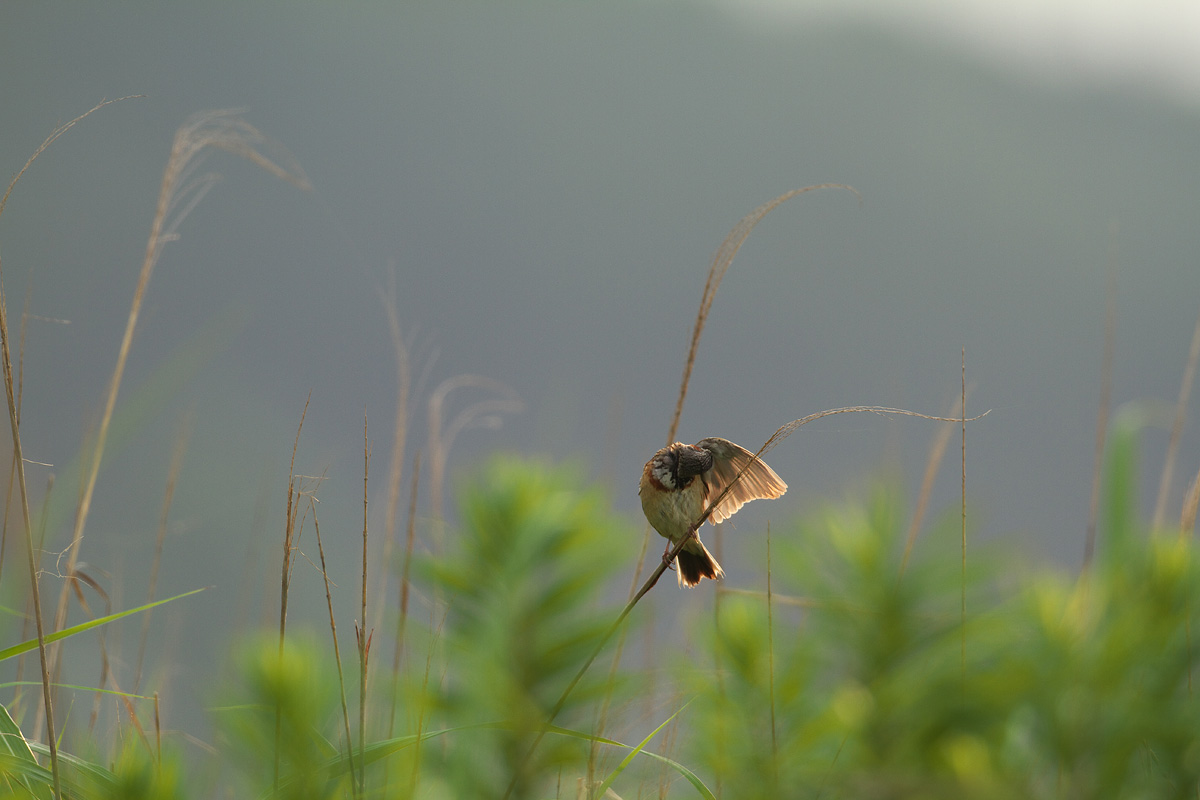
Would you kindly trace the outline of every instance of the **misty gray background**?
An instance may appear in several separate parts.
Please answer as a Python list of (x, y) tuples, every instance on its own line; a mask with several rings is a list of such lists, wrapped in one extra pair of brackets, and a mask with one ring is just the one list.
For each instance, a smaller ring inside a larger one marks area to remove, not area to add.
[[(345, 631), (354, 616), (361, 517), (363, 412), (373, 441), (373, 524), (380, 528), (395, 396), (394, 360), (380, 293), (393, 283), (418, 375), (407, 459), (426, 441), (425, 401), (434, 384), (462, 372), (506, 381), (527, 405), (498, 429), (464, 431), (450, 456), (451, 474), (463, 474), (500, 449), (574, 463), (610, 487), (615, 507), (629, 518), (630, 561), (640, 547), (639, 469), (665, 438), (704, 276), (718, 244), (745, 213), (787, 190), (824, 181), (851, 184), (862, 197), (831, 189), (790, 200), (759, 224), (727, 274), (706, 329), (679, 435), (685, 442), (716, 434), (756, 449), (782, 423), (826, 408), (869, 403), (944, 414), (958, 396), (964, 347), (971, 413), (993, 412), (968, 428), (967, 483), (972, 538), (1075, 570), (1084, 547), (1101, 371), (1107, 272), (1115, 268), (1117, 315), (1113, 402), (1174, 403), (1200, 303), (1200, 99), (1134, 66), (1090, 74), (1064, 45), (1064, 58), (1010, 59), (947, 33), (923, 32), (921, 15), (890, 3), (888, 13), (764, 15), (703, 3), (189, 4), (0, 5), (0, 172), (12, 177), (50, 131), (105, 98), (146, 94), (97, 111), (52, 146), (21, 180), (0, 220), (0, 255), (11, 320), (30, 291), (32, 319), (25, 349), (23, 439), (29, 471), (36, 504), (50, 471), (58, 475), (59, 524), (50, 529), (46, 570), (70, 537), (71, 465), (102, 408), (174, 130), (196, 111), (232, 107), (294, 156), (315, 187), (305, 194), (234, 157), (213, 153), (202, 167), (224, 175), (167, 247), (151, 283), (117, 411), (130, 406), (147, 380), (162, 379), (130, 430), (115, 435), (102, 468), (81, 556), (123, 607), (141, 603), (173, 440), (188, 413), (193, 425), (167, 541), (159, 595), (214, 586), (158, 615), (151, 646), (164, 654), (157, 674), (182, 695), (164, 710), (169, 725), (187, 727), (234, 632), (275, 618), (288, 460), (300, 412), (312, 391), (296, 472), (329, 475), (318, 496)], [(764, 526), (864, 492), (880, 477), (899, 482), (913, 501), (935, 423), (849, 414), (806, 426), (769, 455), (791, 489), (784, 499), (744, 509), (726, 537), (723, 560), (733, 587), (759, 587)], [(294, 586), (294, 624), (320, 623), (324, 605), (318, 572), (301, 560)], [(957, 438), (935, 488), (931, 514), (958, 515)], [(1146, 432), (1143, 505), (1152, 503), (1168, 433), (1162, 425)], [(1185, 431), (1169, 518), (1200, 463), (1194, 429)], [(667, 622), (710, 597), (665, 584), (654, 593)], [(126, 661), (136, 652), (137, 623), (117, 632)]]

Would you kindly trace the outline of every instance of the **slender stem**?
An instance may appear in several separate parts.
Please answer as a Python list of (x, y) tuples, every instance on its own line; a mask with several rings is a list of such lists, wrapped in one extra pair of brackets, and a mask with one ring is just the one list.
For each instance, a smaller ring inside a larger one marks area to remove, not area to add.
[(29, 508), (23, 454), (16, 411), (13, 378), (8, 335), (8, 324), (4, 292), (0, 285), (0, 349), (15, 459), (18, 474), (19, 490), (23, 517), (30, 584), (32, 594), (42, 676), (44, 710), (46, 715), (48, 744), (50, 754), (54, 796), (61, 799), (61, 786), (47, 656), (46, 651), (45, 636)]

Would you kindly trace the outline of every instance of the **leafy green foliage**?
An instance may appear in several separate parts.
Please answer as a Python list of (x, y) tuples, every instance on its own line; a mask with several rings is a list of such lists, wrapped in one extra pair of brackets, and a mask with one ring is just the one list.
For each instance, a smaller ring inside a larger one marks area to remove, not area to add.
[[(932, 537), (936, 550), (901, 576), (898, 557), (905, 519), (885, 494), (866, 507), (830, 511), (802, 528), (773, 571), (809, 599), (809, 608), (799, 616), (782, 605), (775, 606), (774, 665), (767, 663), (767, 615), (764, 599), (726, 599), (711, 643), (716, 672), (694, 674), (693, 769), (705, 763), (729, 797), (944, 797), (949, 798), (1194, 797), (1200, 781), (1200, 701), (1192, 694), (1200, 647), (1191, 637), (1192, 593), (1200, 574), (1194, 545), (1175, 536), (1149, 536), (1134, 523), (1131, 460), (1137, 434), (1130, 429), (1118, 432), (1108, 466), (1109, 515), (1098, 565), (1074, 580), (1055, 573), (1025, 575), (979, 557), (989, 567), (960, 580), (956, 546), (946, 530)], [(965, 591), (967, 615), (960, 616)]]
[[(454, 796), (500, 796), (514, 779), (514, 798), (527, 795), (540, 777), (564, 769), (579, 770), (587, 749), (564, 737), (545, 738), (527, 763), (526, 754), (564, 689), (620, 609), (598, 604), (602, 587), (612, 576), (620, 553), (637, 539), (625, 522), (611, 518), (600, 492), (581, 492), (563, 469), (497, 458), (461, 496), (462, 533), (451, 552), (427, 565), (435, 589), (447, 594), (445, 681), (437, 689), (436, 701), (445, 717), (460, 726), (504, 720), (503, 726), (456, 737), (437, 755), (438, 767), (452, 787)], [(569, 727), (589, 712), (601, 686), (598, 675), (578, 686), (557, 719)]]
[[(238, 650), (236, 678), (221, 690), (216, 714), (222, 747), (218, 792), (278, 798), (435, 797), (570, 797), (588, 770), (589, 743), (599, 743), (617, 758), (602, 762), (592, 785), (626, 797), (648, 793), (638, 782), (657, 767), (666, 771), (673, 796), (750, 798), (1091, 798), (1194, 797), (1200, 782), (1200, 704), (1195, 696), (1200, 642), (1193, 642), (1191, 618), (1200, 566), (1192, 541), (1170, 534), (1151, 535), (1137, 523), (1137, 419), (1121, 417), (1110, 441), (1098, 558), (1079, 577), (1008, 562), (972, 547), (963, 570), (957, 520), (927, 534), (902, 569), (907, 518), (895, 494), (879, 491), (865, 503), (833, 507), (773, 536), (773, 596), (722, 593), (716, 618), (699, 615), (685, 662), (669, 671), (685, 698), (647, 725), (618, 716), (601, 737), (594, 712), (605, 691), (618, 691), (613, 708), (639, 697), (637, 659), (627, 657), (615, 688), (606, 686), (606, 669), (595, 666), (556, 710), (564, 691), (620, 609), (602, 601), (622, 558), (635, 549), (636, 533), (568, 471), (510, 459), (493, 460), (466, 485), (459, 500), (460, 525), (445, 549), (422, 562), (415, 591), (433, 622), (409, 619), (394, 731), (386, 735), (389, 682), (376, 661), (369, 686), (368, 742), (348, 748), (330, 647), (308, 633), (247, 643)], [(75, 797), (179, 798), (190, 788), (181, 763), (132, 736), (105, 765), (64, 753), (66, 789)], [(17, 796), (47, 797), (44, 745), (26, 747), (17, 724), (3, 715), (0, 776)], [(655, 752), (669, 727), (677, 726), (674, 750)], [(365, 794), (354, 785), (360, 759), (365, 761)]]

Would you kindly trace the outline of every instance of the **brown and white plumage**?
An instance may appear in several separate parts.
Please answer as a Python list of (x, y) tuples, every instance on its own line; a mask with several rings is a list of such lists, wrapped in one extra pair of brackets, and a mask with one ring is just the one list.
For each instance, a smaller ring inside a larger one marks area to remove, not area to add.
[[(654, 529), (673, 544), (687, 535), (693, 524), (699, 525), (701, 516), (710, 503), (721, 497), (706, 520), (715, 524), (731, 517), (746, 503), (756, 499), (777, 498), (785, 493), (787, 486), (770, 467), (741, 446), (719, 437), (708, 437), (692, 445), (675, 443), (658, 451), (645, 465), (639, 488), (644, 513)], [(689, 540), (676, 559), (679, 583), (684, 586), (695, 586), (703, 576), (715, 580), (723, 577), (723, 570), (696, 535)]]

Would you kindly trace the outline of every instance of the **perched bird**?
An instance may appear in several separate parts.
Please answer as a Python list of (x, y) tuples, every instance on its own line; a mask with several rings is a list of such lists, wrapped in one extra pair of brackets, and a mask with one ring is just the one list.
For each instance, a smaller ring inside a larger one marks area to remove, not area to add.
[[(785, 493), (787, 486), (769, 466), (743, 447), (722, 438), (710, 437), (691, 445), (677, 442), (661, 449), (645, 464), (639, 487), (639, 493), (644, 513), (653, 528), (669, 541), (664, 553), (664, 560), (674, 544), (687, 535), (693, 525), (699, 526), (704, 521), (719, 523), (731, 517), (746, 503), (759, 498), (777, 498)], [(676, 558), (679, 585), (691, 587), (698, 584), (702, 577), (717, 580), (724, 576), (723, 570), (696, 535), (689, 540)], [(699, 519), (705, 510), (731, 483), (733, 487), (716, 506), (706, 520)]]

